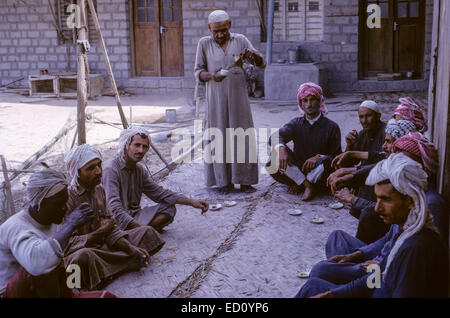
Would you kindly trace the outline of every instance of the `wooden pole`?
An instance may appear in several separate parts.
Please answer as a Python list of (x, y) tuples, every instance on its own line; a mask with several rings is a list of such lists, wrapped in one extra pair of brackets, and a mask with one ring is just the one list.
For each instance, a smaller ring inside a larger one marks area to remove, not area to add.
[(113, 91), (115, 95), (115, 98), (122, 123), (124, 129), (128, 129), (128, 123), (123, 111), (123, 110), (119, 94), (116, 84), (111, 65), (109, 59), (104, 40), (101, 31), (100, 26), (95, 8), (92, 0), (88, 0), (90, 10), (98, 36), (100, 45), (102, 50), (107, 70), (110, 80)]
[(86, 119), (85, 111), (87, 103), (87, 83), (86, 64), (85, 64), (87, 60), (86, 55), (86, 48), (84, 43), (86, 43), (87, 37), (86, 33), (87, 29), (86, 9), (86, 5), (85, 0), (79, 0), (78, 4), (80, 9), (81, 21), (82, 25), (79, 27), (78, 32), (77, 42), (78, 48), (78, 57), (77, 80), (77, 119), (78, 141), (78, 145), (85, 144), (86, 142), (86, 127), (85, 123)]
[(8, 203), (10, 213), (7, 217), (14, 215), (15, 213), (14, 201), (12, 195), (10, 180), (9, 180), (7, 172), (7, 168), (5, 159), (3, 155), (0, 155), (0, 158), (2, 165), (4, 180), (5, 187), (6, 199)]

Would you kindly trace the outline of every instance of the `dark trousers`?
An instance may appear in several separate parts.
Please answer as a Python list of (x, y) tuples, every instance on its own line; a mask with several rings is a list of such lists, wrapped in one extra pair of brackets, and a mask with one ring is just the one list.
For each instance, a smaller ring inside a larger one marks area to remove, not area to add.
[[(331, 262), (326, 260), (318, 263), (314, 266), (310, 273), (310, 277), (307, 282), (300, 290), (295, 297), (300, 298), (311, 297), (336, 287), (341, 284), (346, 284), (367, 274), (366, 272), (359, 263), (343, 263)], [(331, 233), (326, 244), (326, 255), (327, 259), (337, 255), (343, 255), (351, 253), (363, 246), (365, 246), (364, 242), (359, 240), (343, 231), (338, 230)]]

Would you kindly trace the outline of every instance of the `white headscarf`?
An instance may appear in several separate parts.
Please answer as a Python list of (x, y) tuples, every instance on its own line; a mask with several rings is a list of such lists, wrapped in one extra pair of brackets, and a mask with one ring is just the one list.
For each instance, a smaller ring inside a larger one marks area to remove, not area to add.
[(405, 120), (400, 120), (390, 119), (387, 124), (385, 130), (386, 133), (388, 133), (396, 140), (408, 134), (409, 133), (417, 130), (415, 125), (411, 121)]
[(223, 10), (216, 10), (212, 12), (211, 12), (208, 17), (208, 24), (216, 23), (220, 22), (229, 21), (230, 19), (228, 13)]
[(75, 187), (79, 186), (78, 179), (79, 175), (78, 173), (80, 168), (81, 168), (89, 162), (95, 159), (99, 159), (102, 160), (102, 156), (98, 150), (92, 146), (87, 144), (84, 144), (79, 146), (75, 147), (69, 152), (65, 158), (66, 169), (68, 170), (71, 180), (70, 185)]
[[(44, 169), (35, 173), (31, 175), (26, 188), (28, 200), (31, 206), (37, 206), (39, 210), (41, 202), (46, 198), (50, 197), (56, 194), (68, 185), (64, 174), (55, 170), (51, 169)], [(61, 189), (58, 191), (51, 191), (54, 189)]]
[(402, 153), (392, 154), (386, 159), (378, 163), (371, 171), (366, 181), (366, 184), (372, 186), (382, 181), (389, 180), (390, 182), (397, 191), (412, 198), (414, 202), (414, 208), (410, 210), (409, 214), (403, 228), (404, 230), (397, 239), (388, 257), (386, 267), (383, 275), (386, 275), (393, 260), (396, 254), (402, 245), (408, 238), (417, 233), (424, 227), (429, 228), (437, 232), (431, 215), (428, 210), (425, 193), (427, 185), (427, 174), (423, 169), (421, 164), (415, 161)]
[(131, 143), (132, 139), (135, 135), (139, 134), (147, 136), (150, 141), (150, 133), (144, 128), (137, 126), (130, 126), (129, 128), (124, 130), (120, 133), (118, 149), (118, 153), (122, 159), (124, 155), (124, 147), (128, 148)]
[(362, 102), (359, 108), (367, 108), (372, 110), (376, 112), (381, 114), (381, 111), (380, 111), (377, 103), (371, 100), (367, 100), (363, 102)]

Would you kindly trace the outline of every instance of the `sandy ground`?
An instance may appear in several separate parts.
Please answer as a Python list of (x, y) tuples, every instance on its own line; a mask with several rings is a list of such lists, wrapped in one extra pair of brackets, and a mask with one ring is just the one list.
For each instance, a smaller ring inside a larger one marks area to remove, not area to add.
[[(202, 163), (190, 162), (179, 166), (160, 182), (164, 186), (192, 197), (205, 199), (212, 203), (222, 203), (226, 200), (238, 201), (236, 206), (206, 213), (202, 217), (199, 211), (179, 205), (175, 220), (162, 235), (166, 243), (165, 247), (153, 257), (149, 266), (137, 272), (124, 274), (106, 288), (121, 297), (292, 297), (306, 281), (297, 276), (300, 271), (307, 270), (324, 258), (324, 245), (328, 236), (333, 230), (341, 229), (354, 234), (358, 222), (348, 214), (348, 205), (340, 210), (332, 210), (327, 205), (335, 200), (330, 195), (322, 195), (307, 203), (301, 202), (297, 196), (287, 194), (284, 186), (275, 183), (268, 175), (261, 173), (256, 193), (222, 195), (204, 186)], [(10, 166), (16, 166), (41, 147), (56, 134), (66, 119), (75, 108), (76, 101), (54, 101), (43, 104), (24, 104), (19, 101), (24, 98), (4, 93), (0, 98), (0, 150), (8, 158)], [(383, 119), (387, 120), (391, 111), (397, 104), (399, 93), (379, 95), (357, 94), (335, 96), (327, 99), (329, 118), (340, 124), (343, 142), (346, 134), (353, 129), (360, 129), (356, 111), (358, 105), (363, 99), (372, 98), (379, 102), (384, 112)], [(166, 107), (178, 108), (182, 120), (190, 117), (192, 110), (187, 97), (172, 97), (133, 96), (123, 99), (124, 105), (141, 105), (133, 108), (134, 116), (142, 122), (162, 121)], [(251, 104), (256, 128), (277, 128), (299, 114), (294, 104), (281, 106), (254, 99)], [(115, 148), (119, 130), (108, 126), (93, 124), (88, 133), (88, 142), (95, 144), (103, 151), (105, 158), (114, 155)], [(92, 108), (99, 111), (98, 117), (108, 121), (119, 121), (113, 98), (103, 98), (89, 103)], [(74, 134), (69, 134), (66, 141), (59, 143), (48, 161), (57, 166), (71, 141)], [(161, 164), (154, 154), (146, 159), (150, 170), (155, 171)], [(155, 143), (169, 160), (171, 142)], [(302, 216), (292, 216), (287, 213), (288, 208), (297, 208), (303, 211)], [(317, 214), (325, 220), (324, 224), (311, 224), (311, 218)], [(426, 94), (409, 94), (424, 103)], [(26, 176), (14, 185), (23, 189), (21, 182), (26, 182)], [(144, 197), (142, 205), (154, 204)], [(16, 196), (16, 204), (24, 202)], [(266, 147), (261, 139), (261, 146)]]

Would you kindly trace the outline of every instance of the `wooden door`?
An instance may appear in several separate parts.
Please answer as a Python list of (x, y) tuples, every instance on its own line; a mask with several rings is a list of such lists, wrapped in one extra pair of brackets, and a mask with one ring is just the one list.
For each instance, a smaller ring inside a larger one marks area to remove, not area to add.
[(183, 41), (182, 14), (182, 5), (181, 0), (133, 0), (134, 55), (135, 73), (136, 76), (183, 76), (184, 70)]
[[(361, 19), (362, 26), (362, 61), (364, 77), (376, 77), (378, 73), (393, 73), (393, 21), (393, 2), (389, 0), (369, 0), (367, 1), (359, 1), (363, 4), (360, 9), (364, 14)], [(367, 13), (367, 6), (371, 4), (378, 4), (381, 9), (381, 28), (375, 28), (369, 29), (366, 23), (369, 13)]]
[[(380, 73), (404, 73), (410, 71), (414, 72), (416, 76), (421, 76), (424, 52), (424, 40), (425, 0), (362, 0), (360, 4), (360, 78), (371, 78), (375, 77)], [(380, 6), (381, 10), (381, 28), (377, 28), (369, 29), (366, 23), (368, 15), (367, 6), (371, 4), (376, 4)]]
[(159, 76), (159, 45), (159, 9), (157, 0), (134, 0), (134, 29), (135, 61), (135, 72), (136, 76)]
[(170, 77), (173, 76), (183, 76), (184, 72), (183, 36), (181, 0), (162, 0), (160, 9), (161, 17), (161, 25), (160, 29), (161, 41), (161, 75)]
[(404, 73), (410, 71), (414, 72), (417, 77), (421, 75), (423, 66), (424, 48), (425, 18), (425, 1), (413, 0), (403, 0), (395, 2), (394, 40), (394, 72), (399, 72)]

